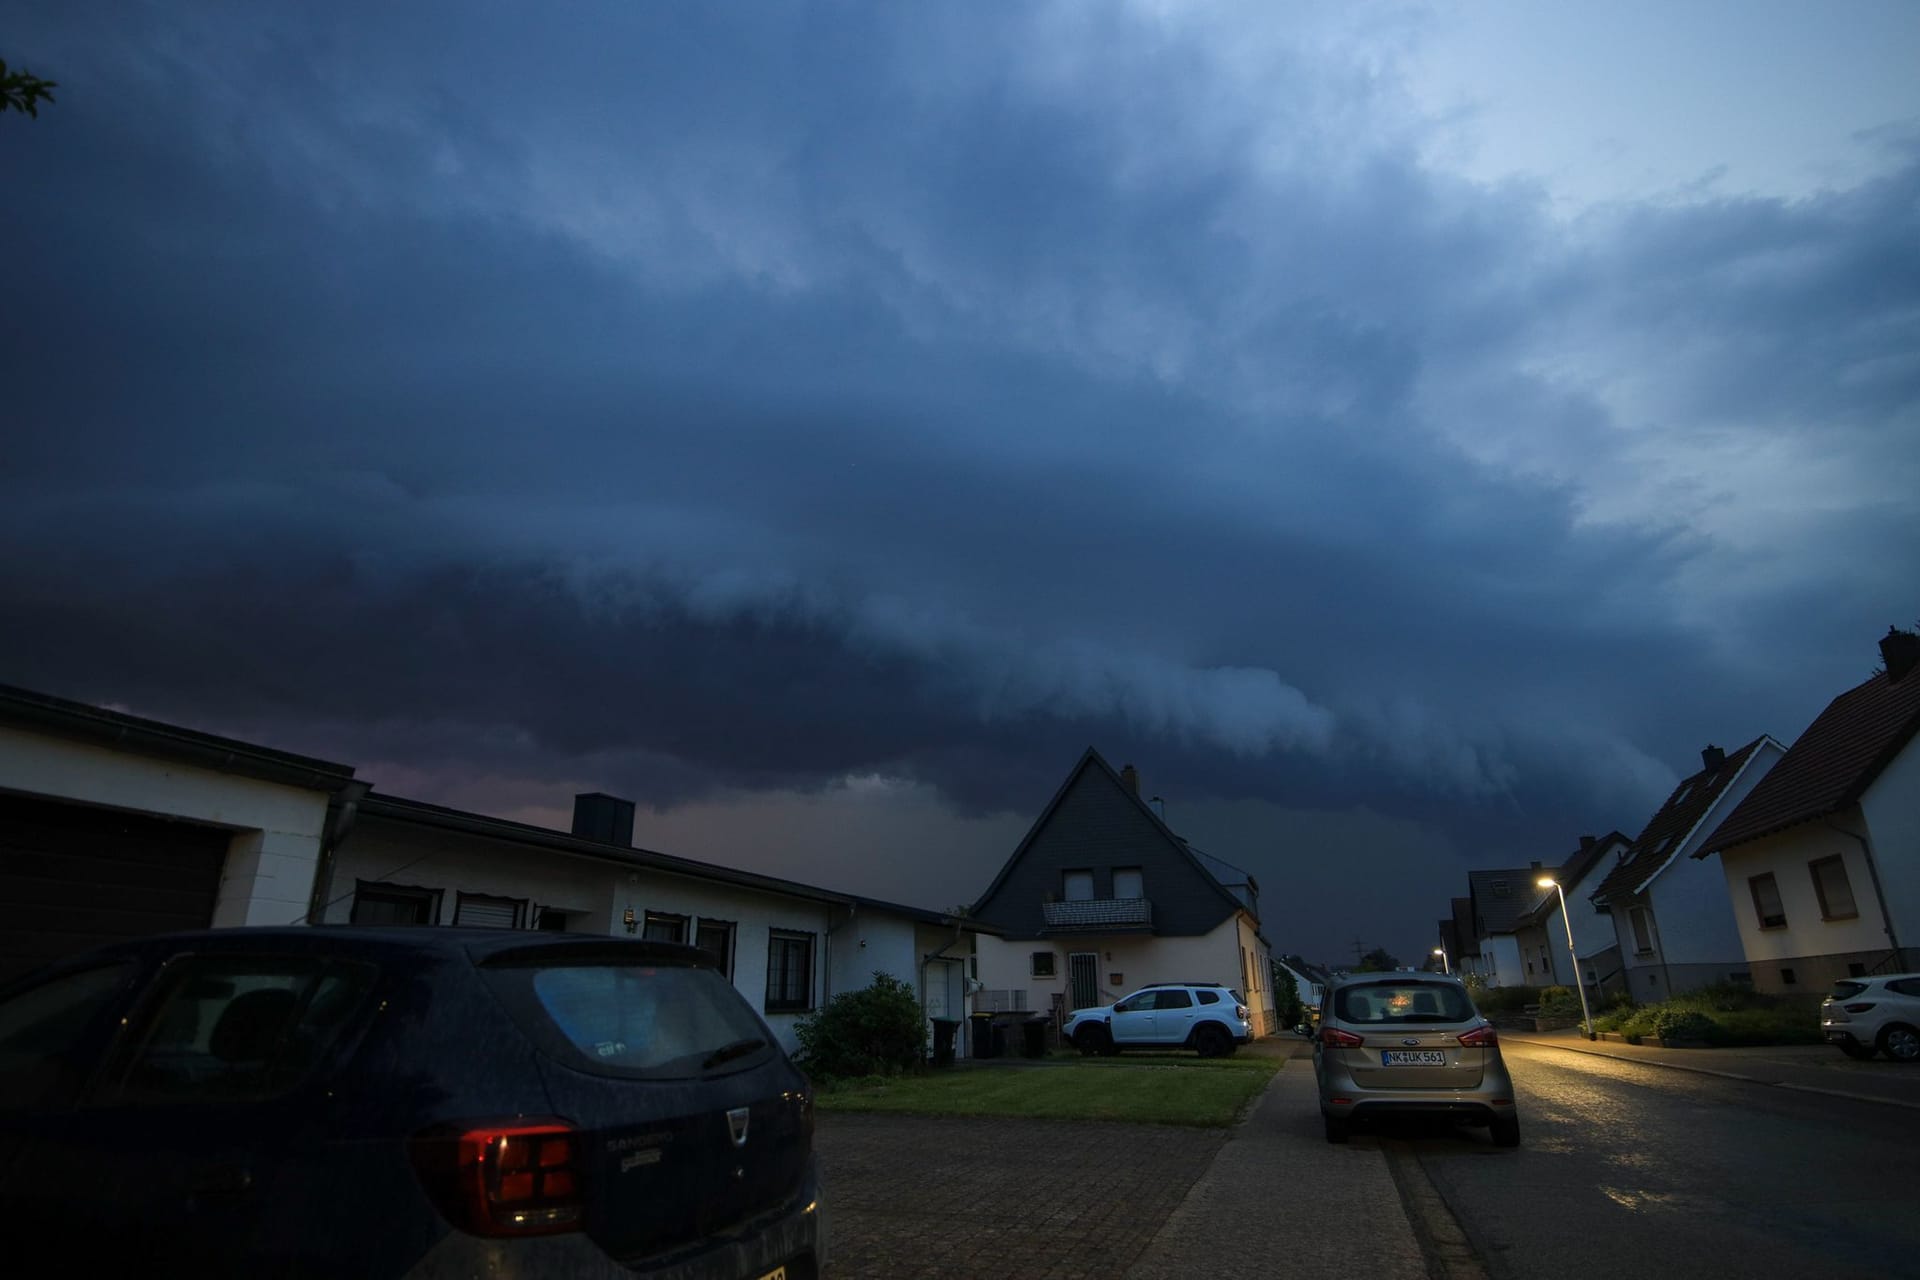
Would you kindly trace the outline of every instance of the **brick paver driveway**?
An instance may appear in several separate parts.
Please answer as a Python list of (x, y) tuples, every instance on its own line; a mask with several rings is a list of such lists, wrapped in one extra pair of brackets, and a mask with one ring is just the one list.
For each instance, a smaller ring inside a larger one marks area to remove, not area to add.
[(1156, 1125), (823, 1112), (814, 1142), (823, 1166), (833, 1240), (832, 1280), (872, 1277), (1017, 1277), (1032, 1280), (1121, 1275), (1146, 1246), (1225, 1142), (1228, 1131)]

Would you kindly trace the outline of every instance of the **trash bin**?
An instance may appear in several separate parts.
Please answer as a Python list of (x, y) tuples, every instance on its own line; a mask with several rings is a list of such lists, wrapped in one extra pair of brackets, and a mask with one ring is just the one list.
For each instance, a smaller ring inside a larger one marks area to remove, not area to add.
[(988, 1058), (994, 1056), (994, 1042), (992, 1032), (992, 1018), (990, 1014), (980, 1013), (971, 1016), (972, 1056), (976, 1058)]
[(995, 1058), (1008, 1056), (1008, 1021), (1003, 1017), (994, 1017), (989, 1031), (990, 1045), (987, 1056)]
[(955, 1056), (955, 1039), (960, 1024), (957, 1020), (937, 1018), (931, 1020), (933, 1029), (933, 1064), (938, 1067), (952, 1066)]
[(1022, 1025), (1023, 1055), (1028, 1058), (1040, 1058), (1046, 1055), (1046, 1039), (1047, 1019), (1043, 1016), (1028, 1018)]

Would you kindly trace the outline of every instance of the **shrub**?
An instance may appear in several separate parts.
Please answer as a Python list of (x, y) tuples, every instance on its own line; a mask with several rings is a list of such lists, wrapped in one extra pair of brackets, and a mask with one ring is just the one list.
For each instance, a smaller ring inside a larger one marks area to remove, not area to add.
[(1711, 1041), (1718, 1039), (1720, 1028), (1710, 1016), (1695, 1009), (1666, 1007), (1659, 1010), (1652, 1019), (1652, 1033), (1663, 1040), (1688, 1040)]
[(870, 987), (836, 995), (817, 1013), (799, 1020), (795, 1026), (800, 1066), (815, 1079), (897, 1075), (921, 1066), (925, 1051), (925, 1014), (910, 986), (878, 970)]
[(1571, 988), (1560, 986), (1552, 986), (1545, 989), (1540, 993), (1538, 1014), (1543, 1017), (1578, 1017), (1581, 1012), (1581, 1004), (1578, 996)]
[(1539, 997), (1539, 988), (1517, 986), (1513, 987), (1492, 987), (1476, 992), (1474, 997), (1475, 1003), (1481, 1013), (1487, 1015), (1498, 1013), (1520, 1013), (1525, 1006), (1536, 1003)]

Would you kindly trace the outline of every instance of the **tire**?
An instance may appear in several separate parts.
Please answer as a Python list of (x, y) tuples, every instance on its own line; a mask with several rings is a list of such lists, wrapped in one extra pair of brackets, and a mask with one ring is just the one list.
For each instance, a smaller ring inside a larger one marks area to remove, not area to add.
[(1852, 1040), (1844, 1040), (1836, 1043), (1840, 1050), (1848, 1057), (1855, 1060), (1867, 1060), (1875, 1057), (1876, 1049), (1873, 1045), (1862, 1044)]
[(1494, 1118), (1490, 1125), (1490, 1133), (1494, 1147), (1505, 1148), (1517, 1148), (1521, 1143), (1519, 1122), (1517, 1116), (1501, 1116)]
[(1092, 1056), (1099, 1050), (1099, 1037), (1095, 1029), (1091, 1027), (1078, 1030), (1073, 1039), (1074, 1046), (1081, 1055), (1088, 1057)]
[(1235, 1047), (1233, 1040), (1223, 1029), (1214, 1024), (1208, 1023), (1196, 1028), (1193, 1034), (1193, 1044), (1200, 1058), (1218, 1058), (1228, 1056)]
[(1895, 1023), (1885, 1027), (1878, 1038), (1877, 1047), (1891, 1060), (1902, 1063), (1920, 1062), (1920, 1031), (1911, 1026)]
[(1351, 1124), (1350, 1118), (1329, 1116), (1323, 1116), (1326, 1142), (1334, 1144), (1344, 1144), (1349, 1141)]

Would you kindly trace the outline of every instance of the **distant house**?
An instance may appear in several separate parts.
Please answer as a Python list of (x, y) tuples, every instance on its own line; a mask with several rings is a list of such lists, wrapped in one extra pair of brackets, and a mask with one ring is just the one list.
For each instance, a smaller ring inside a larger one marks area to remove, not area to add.
[[(1623, 987), (1617, 940), (1609, 918), (1594, 911), (1589, 899), (1632, 842), (1618, 831), (1602, 837), (1581, 836), (1578, 848), (1559, 867), (1540, 872), (1554, 877), (1565, 892), (1566, 912), (1562, 915), (1560, 894), (1552, 888), (1534, 888), (1536, 899), (1516, 920), (1515, 936), (1529, 985), (1573, 986), (1575, 980), (1574, 955), (1579, 955), (1579, 978), (1593, 992), (1608, 992)], [(1574, 949), (1569, 951), (1567, 927), (1571, 927)]]
[(1443, 942), (1448, 940), (1448, 962), (1453, 973), (1462, 977), (1473, 976), (1484, 977), (1484, 961), (1480, 954), (1476, 930), (1474, 925), (1471, 896), (1450, 898), (1450, 922), (1452, 926), (1450, 934), (1443, 933)]
[(1730, 755), (1713, 745), (1702, 751), (1702, 768), (1675, 788), (1590, 896), (1593, 905), (1609, 915), (1619, 948), (1627, 989), (1637, 1002), (1656, 1002), (1677, 993), (1720, 982), (1749, 980), (1750, 973), (1722, 878), (1691, 856), (1782, 758), (1785, 748), (1764, 734)]
[(1322, 995), (1331, 978), (1328, 972), (1321, 967), (1310, 964), (1297, 955), (1283, 955), (1273, 960), (1276, 971), (1294, 984), (1302, 1006), (1309, 1010), (1315, 1010), (1319, 1008)]
[(1538, 861), (1525, 868), (1469, 871), (1469, 903), (1472, 934), (1475, 940), (1474, 963), (1466, 971), (1476, 974), (1488, 987), (1542, 985), (1539, 973), (1528, 970), (1517, 933), (1523, 917), (1536, 902), (1539, 892), (1535, 881), (1546, 872)]
[(1892, 630), (1880, 643), (1886, 669), (1831, 701), (1767, 775), (1692, 853), (1698, 860), (1718, 855), (1744, 954), (1757, 989), (1786, 992), (1821, 989), (1837, 977), (1920, 968), (1920, 805), (1920, 636)]
[(1138, 775), (1130, 765), (1118, 772), (1089, 747), (971, 911), (971, 918), (992, 930), (978, 938), (979, 1007), (1047, 1012), (1108, 1004), (1137, 987), (1157, 982), (1217, 982), (1245, 994), (1257, 1035), (1271, 1034), (1275, 1024), (1269, 944), (1260, 932), (1259, 888), (1253, 876), (1195, 848), (1173, 832), (1140, 797)]

